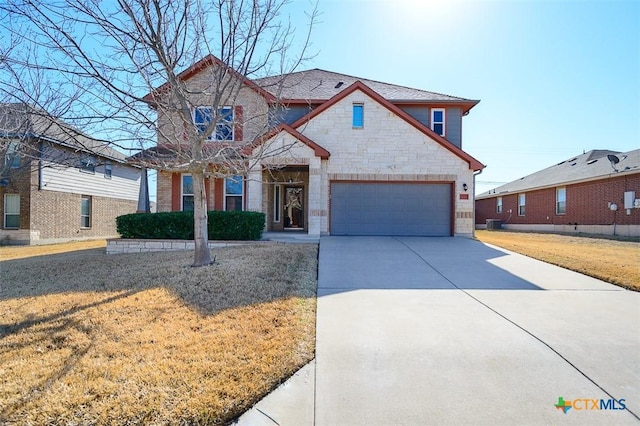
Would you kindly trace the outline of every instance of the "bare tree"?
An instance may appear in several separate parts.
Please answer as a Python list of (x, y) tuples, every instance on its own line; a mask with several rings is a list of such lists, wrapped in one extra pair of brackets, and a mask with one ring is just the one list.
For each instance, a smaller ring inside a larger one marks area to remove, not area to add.
[[(57, 92), (55, 109), (75, 126), (99, 135), (114, 146), (144, 150), (136, 158), (144, 165), (169, 171), (190, 173), (193, 179), (194, 195), (194, 228), (195, 250), (194, 266), (209, 265), (211, 261), (207, 238), (207, 206), (205, 178), (243, 175), (259, 158), (278, 153), (271, 149), (255, 149), (255, 140), (269, 128), (270, 111), (277, 110), (279, 80), (271, 88), (257, 87), (251, 80), (271, 74), (285, 75), (293, 71), (305, 58), (311, 29), (316, 19), (316, 8), (312, 5), (304, 38), (295, 45), (294, 28), (282, 17), (288, 0), (119, 0), (115, 3), (98, 0), (8, 0), (0, 7), (2, 24), (11, 37), (0, 55), (0, 72), (13, 76), (0, 93), (15, 96), (49, 110), (51, 105), (46, 96), (27, 96), (19, 81), (26, 76), (47, 76), (39, 79)], [(263, 101), (241, 111), (230, 109), (248, 89), (262, 95)], [(229, 138), (237, 126), (243, 126), (243, 138)], [(198, 79), (186, 79), (191, 71), (198, 71)]]

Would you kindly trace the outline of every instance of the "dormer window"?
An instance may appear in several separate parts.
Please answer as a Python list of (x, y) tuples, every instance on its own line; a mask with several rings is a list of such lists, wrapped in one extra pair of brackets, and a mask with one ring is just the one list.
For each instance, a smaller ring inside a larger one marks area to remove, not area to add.
[(431, 111), (431, 129), (436, 133), (441, 136), (445, 137), (445, 109), (441, 108), (432, 108)]
[[(215, 129), (207, 139), (209, 140), (228, 141), (234, 140), (234, 128), (233, 121), (234, 119), (233, 108), (229, 106), (226, 106), (219, 109), (217, 116), (217, 123)], [(197, 128), (199, 133), (201, 134), (207, 131), (207, 128), (213, 119), (212, 108), (207, 106), (200, 106), (195, 108), (194, 113), (194, 123)]]

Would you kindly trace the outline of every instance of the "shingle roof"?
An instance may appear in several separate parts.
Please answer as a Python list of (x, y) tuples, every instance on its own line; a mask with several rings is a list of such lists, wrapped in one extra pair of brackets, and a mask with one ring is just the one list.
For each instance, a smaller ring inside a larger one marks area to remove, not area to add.
[(405, 101), (430, 102), (459, 102), (477, 104), (479, 101), (386, 83), (348, 75), (324, 70), (318, 68), (284, 75), (273, 76), (254, 80), (254, 82), (276, 96), (285, 99), (316, 100), (328, 100), (357, 81), (362, 82), (388, 100), (395, 102)]
[(75, 150), (87, 152), (121, 162), (126, 161), (126, 156), (122, 153), (111, 148), (107, 143), (88, 136), (67, 123), (29, 105), (22, 103), (12, 103), (8, 104), (0, 104), (0, 137), (21, 137), (25, 136), (44, 139), (50, 142), (66, 146)]
[[(476, 196), (476, 199), (490, 198), (504, 194), (527, 191), (542, 188), (580, 182), (630, 173), (640, 173), (640, 149), (624, 153), (608, 150), (592, 150), (580, 155), (569, 158), (554, 165)], [(620, 160), (615, 166), (609, 159), (609, 155), (614, 156)]]

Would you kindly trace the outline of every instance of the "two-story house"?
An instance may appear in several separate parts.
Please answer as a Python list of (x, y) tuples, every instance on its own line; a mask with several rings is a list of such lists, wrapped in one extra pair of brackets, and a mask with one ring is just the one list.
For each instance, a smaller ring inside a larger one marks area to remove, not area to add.
[(16, 103), (0, 105), (0, 158), (2, 158), (0, 186), (0, 215), (1, 219), (0, 244), (43, 244), (75, 240), (114, 237), (118, 236), (115, 219), (118, 215), (136, 212), (141, 177), (140, 169), (127, 163), (125, 155), (111, 148), (105, 143), (83, 134), (63, 121), (50, 116), (25, 104)]
[[(474, 227), (474, 175), (485, 166), (462, 149), (462, 119), (479, 101), (467, 99), (360, 78), (318, 69), (254, 80), (243, 78), (243, 86), (233, 105), (228, 105), (213, 139), (251, 146), (245, 159), (252, 164), (245, 174), (223, 178), (207, 178), (205, 184), (209, 208), (217, 210), (245, 209), (264, 212), (267, 218), (266, 231), (305, 231), (310, 234), (367, 235), (472, 236)], [(193, 188), (190, 174), (159, 169), (157, 195), (158, 211), (172, 211), (193, 209)], [(186, 87), (202, 88), (211, 80), (210, 67), (222, 66), (214, 57), (208, 56), (179, 75)], [(204, 102), (202, 107), (194, 106), (193, 119), (197, 125), (212, 115)], [(158, 137), (158, 151), (166, 142), (166, 133)], [(146, 98), (151, 99), (162, 91), (158, 90)], [(264, 117), (261, 123), (255, 123), (255, 117)], [(167, 120), (159, 113), (159, 124)]]

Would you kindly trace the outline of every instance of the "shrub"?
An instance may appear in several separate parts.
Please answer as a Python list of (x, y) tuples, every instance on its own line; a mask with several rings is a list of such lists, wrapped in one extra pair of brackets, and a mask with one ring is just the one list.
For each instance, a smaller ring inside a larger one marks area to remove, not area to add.
[(265, 213), (247, 211), (209, 211), (208, 234), (210, 239), (225, 240), (257, 240), (261, 238), (265, 223)]
[[(137, 213), (120, 216), (116, 218), (117, 230), (122, 238), (161, 239), (181, 239), (192, 240), (194, 236), (193, 212), (163, 212), (161, 213)], [(265, 217), (264, 213), (243, 211), (239, 212), (215, 211), (210, 211), (208, 223), (208, 239), (213, 240), (256, 240), (260, 239), (265, 222)]]

